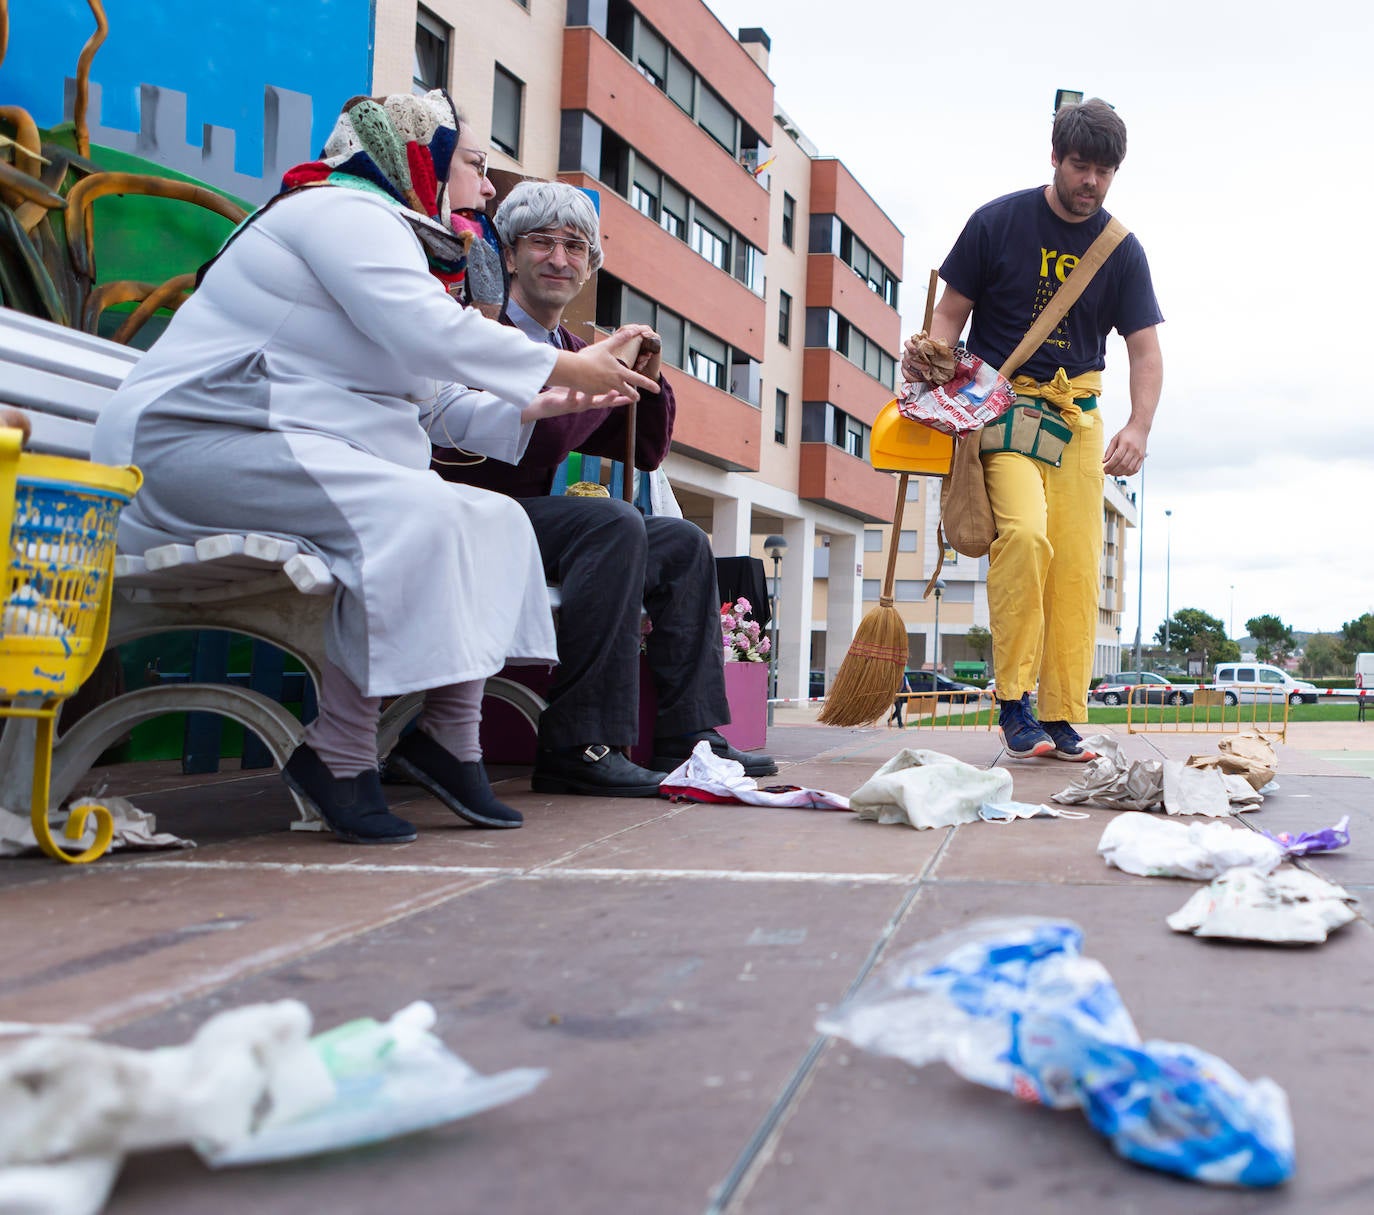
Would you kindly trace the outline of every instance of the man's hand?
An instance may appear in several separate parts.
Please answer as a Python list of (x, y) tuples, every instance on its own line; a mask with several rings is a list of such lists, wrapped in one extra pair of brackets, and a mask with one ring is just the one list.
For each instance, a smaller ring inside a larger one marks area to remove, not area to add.
[(920, 335), (914, 335), (906, 340), (903, 349), (901, 368), (903, 379), (908, 382), (923, 382), (927, 380), (926, 370), (917, 357)]
[(633, 398), (617, 392), (594, 394), (561, 387), (547, 389), (537, 395), (521, 412), (521, 422), (532, 422), (547, 417), (622, 406), (631, 403)]
[(1148, 428), (1137, 423), (1129, 423), (1110, 440), (1104, 454), (1103, 471), (1108, 476), (1129, 476), (1139, 471), (1146, 455), (1146, 443), (1148, 436)]
[(0, 427), (18, 429), (22, 432), (25, 442), (31, 436), (31, 424), (27, 414), (11, 407), (0, 407)]
[[(637, 402), (639, 391), (654, 393), (659, 391), (658, 381), (638, 373), (620, 359), (619, 354), (624, 351), (628, 339), (613, 338), (587, 347), (575, 353), (564, 351), (559, 354), (550, 378), (551, 385), (571, 388), (581, 392), (594, 394), (617, 393)], [(635, 341), (643, 335), (633, 334)], [(635, 328), (653, 331), (641, 326)]]

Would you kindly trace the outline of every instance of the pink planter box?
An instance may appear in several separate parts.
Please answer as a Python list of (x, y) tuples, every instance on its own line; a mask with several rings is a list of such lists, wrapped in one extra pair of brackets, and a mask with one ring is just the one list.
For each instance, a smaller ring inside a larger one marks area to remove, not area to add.
[(731, 724), (720, 726), (720, 732), (733, 746), (744, 751), (760, 750), (766, 745), (767, 699), (769, 664), (750, 662), (726, 662), (724, 666), (727, 698), (732, 716)]

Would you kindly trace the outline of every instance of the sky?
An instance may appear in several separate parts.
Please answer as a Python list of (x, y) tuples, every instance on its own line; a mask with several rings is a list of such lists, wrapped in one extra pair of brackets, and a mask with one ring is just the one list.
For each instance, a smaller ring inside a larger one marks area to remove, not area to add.
[[(1141, 239), (1163, 315), (1164, 388), (1144, 471), (1127, 482), (1142, 507), (1142, 529), (1129, 534), (1122, 644), (1133, 641), (1140, 617), (1147, 644), (1169, 611), (1200, 607), (1240, 638), (1251, 617), (1272, 613), (1300, 632), (1336, 630), (1373, 609), (1374, 405), (1365, 389), (1374, 331), (1374, 239), (1360, 229), (1374, 213), (1374, 76), (1366, 60), (1374, 39), (1374, 7), (1361, 0), (1292, 3), (1159, 0), (1052, 9), (1008, 0), (981, 0), (962, 22), (948, 6), (853, 0), (837, 9), (801, 0), (705, 0), (727, 29), (762, 26), (772, 41), (769, 69), (778, 102), (822, 154), (838, 156), (906, 236), (901, 305), (905, 333), (919, 330), (928, 270), (940, 264), (971, 211), (996, 196), (1050, 181), (1050, 126), (1056, 88), (1079, 90), (1112, 103), (1128, 127), (1128, 151), (1105, 205)], [(1129, 414), (1126, 347), (1116, 334), (1109, 340), (1102, 406), (1110, 436)]]

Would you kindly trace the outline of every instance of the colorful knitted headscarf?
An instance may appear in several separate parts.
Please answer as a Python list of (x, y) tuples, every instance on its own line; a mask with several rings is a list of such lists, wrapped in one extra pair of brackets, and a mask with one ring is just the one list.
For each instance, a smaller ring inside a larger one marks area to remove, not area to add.
[(402, 210), (425, 250), (433, 273), (455, 295), (461, 287), (472, 233), (451, 228), (446, 182), (459, 135), (459, 122), (451, 99), (440, 89), (423, 95), (395, 94), (382, 98), (356, 97), (347, 102), (318, 160), (293, 167), (283, 176), (283, 191), (320, 184), (363, 190), (381, 196)]

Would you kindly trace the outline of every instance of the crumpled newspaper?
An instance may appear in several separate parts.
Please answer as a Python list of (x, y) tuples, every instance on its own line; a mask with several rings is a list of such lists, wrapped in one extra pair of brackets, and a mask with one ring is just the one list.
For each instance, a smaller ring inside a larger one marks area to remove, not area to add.
[(947, 343), (939, 339), (930, 338), (927, 332), (923, 330), (908, 340), (907, 346), (918, 365), (926, 381), (931, 385), (940, 386), (947, 384), (955, 375), (957, 364), (955, 352)]
[(1174, 931), (1191, 932), (1196, 936), (1266, 942), (1299, 944), (1324, 942), (1329, 932), (1356, 918), (1351, 895), (1341, 887), (1307, 871), (1288, 866), (1271, 873), (1248, 867), (1231, 868), (1190, 898), (1181, 909), (1165, 920)]
[(860, 819), (875, 820), (882, 824), (903, 824), (919, 829), (943, 827), (979, 820), (982, 804), (1010, 802), (1013, 785), (1012, 774), (1003, 768), (982, 769), (937, 751), (902, 749), (851, 795), (848, 804)]
[(1257, 832), (1216, 821), (1184, 824), (1141, 812), (1126, 812), (1111, 820), (1100, 838), (1097, 850), (1109, 865), (1138, 876), (1211, 879), (1235, 867), (1244, 865), (1266, 873), (1276, 868), (1285, 858), (1284, 848)]
[[(110, 850), (125, 848), (134, 849), (191, 848), (196, 846), (195, 842), (169, 833), (157, 831), (155, 815), (138, 808), (124, 798), (80, 798), (71, 804), (71, 810), (90, 804), (104, 806), (113, 818), (114, 834)], [(0, 808), (0, 858), (40, 852), (29, 817)], [(62, 830), (68, 818), (68, 811), (64, 810), (52, 815), (49, 820), (51, 831), (56, 842), (67, 851), (81, 852), (95, 843), (96, 826), (94, 817), (88, 818), (86, 830), (80, 840), (68, 840)]]
[(1198, 815), (1221, 817), (1258, 807), (1264, 799), (1243, 777), (1197, 766), (1191, 761), (1127, 760), (1121, 753), (1118, 741), (1110, 736), (1100, 735), (1085, 739), (1085, 745), (1099, 756), (1084, 766), (1081, 776), (1066, 788), (1050, 796), (1061, 804), (1093, 803), (1115, 809), (1141, 811), (1164, 809), (1170, 815)]
[(736, 761), (717, 756), (706, 740), (697, 743), (688, 759), (667, 775), (660, 786), (660, 793), (672, 800), (717, 803), (733, 803), (790, 808), (845, 810), (850, 808), (849, 800), (838, 794), (797, 786), (773, 786), (760, 788), (755, 780), (746, 775), (743, 765)]

